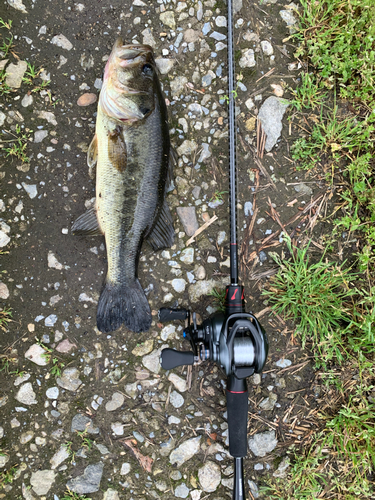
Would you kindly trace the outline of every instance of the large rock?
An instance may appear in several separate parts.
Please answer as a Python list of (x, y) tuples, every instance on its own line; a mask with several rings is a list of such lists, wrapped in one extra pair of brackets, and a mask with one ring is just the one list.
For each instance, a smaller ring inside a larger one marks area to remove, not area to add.
[(22, 1), (23, 0), (7, 0), (7, 3), (12, 7), (17, 10), (21, 11), (21, 12), (26, 14), (27, 12), (26, 8)]
[(83, 475), (74, 478), (68, 481), (67, 486), (70, 490), (76, 493), (80, 494), (93, 493), (99, 491), (100, 482), (102, 477), (104, 465), (101, 461), (98, 464), (90, 465), (85, 468)]
[(73, 47), (73, 45), (64, 35), (60, 34), (61, 35), (57, 35), (52, 38), (51, 43), (66, 50), (70, 51)]
[(0, 299), (8, 299), (10, 294), (9, 291), (9, 290), (6, 284), (2, 282), (0, 282)]
[(51, 466), (53, 470), (55, 469), (70, 456), (70, 453), (68, 448), (66, 445), (62, 444), (59, 449), (53, 456), (50, 460)]
[(196, 283), (190, 286), (188, 291), (189, 295), (190, 302), (197, 302), (200, 298), (200, 297), (208, 295), (215, 288), (222, 287), (221, 283), (212, 279), (210, 280), (203, 280)]
[(216, 490), (221, 481), (221, 473), (219, 465), (211, 461), (207, 461), (198, 471), (198, 475), (199, 481), (203, 491), (208, 492), (212, 492)]
[(274, 147), (281, 134), (282, 128), (282, 119), (289, 104), (285, 99), (281, 99), (271, 95), (263, 104), (260, 109), (258, 116), (266, 136), (265, 148), (268, 153)]
[(45, 366), (49, 363), (48, 354), (47, 352), (44, 348), (37, 344), (33, 344), (26, 352), (25, 354), (25, 358), (40, 366)]
[(55, 472), (52, 470), (40, 470), (42, 471), (33, 472), (31, 476), (30, 483), (34, 492), (39, 496), (46, 495), (50, 489), (55, 479)]
[(27, 382), (21, 386), (16, 396), (15, 397), (19, 402), (26, 405), (30, 405), (37, 404), (36, 395), (30, 382)]
[(170, 455), (170, 461), (172, 465), (175, 464), (179, 467), (191, 458), (198, 452), (200, 445), (201, 436), (198, 436), (185, 441), (172, 452)]
[(78, 413), (73, 417), (71, 425), (71, 432), (78, 431), (82, 432), (86, 430), (88, 434), (99, 434), (99, 428), (95, 427), (92, 421), (88, 416)]
[(185, 232), (188, 236), (193, 236), (199, 227), (196, 215), (195, 207), (177, 207), (177, 213), (183, 225)]
[(77, 391), (82, 382), (79, 378), (80, 373), (77, 368), (72, 367), (70, 368), (66, 368), (63, 372), (61, 378), (56, 379), (57, 384), (63, 388), (72, 392)]
[(250, 450), (254, 453), (254, 455), (259, 457), (263, 457), (275, 449), (278, 443), (276, 436), (275, 431), (272, 430), (267, 432), (255, 434), (252, 438), (249, 439), (249, 446)]

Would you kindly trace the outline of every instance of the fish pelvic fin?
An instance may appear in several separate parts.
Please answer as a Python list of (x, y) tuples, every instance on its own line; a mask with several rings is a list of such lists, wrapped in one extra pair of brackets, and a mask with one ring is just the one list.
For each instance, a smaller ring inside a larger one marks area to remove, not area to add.
[(97, 310), (97, 326), (98, 330), (104, 333), (108, 333), (117, 329), (123, 324), (130, 330), (137, 333), (144, 331), (148, 331), (151, 325), (151, 311), (146, 297), (138, 279), (134, 279), (134, 281), (124, 284), (119, 285), (107, 282), (100, 297)]
[(164, 202), (161, 211), (150, 233), (147, 238), (154, 251), (164, 248), (171, 247), (174, 241), (174, 233), (173, 222), (171, 214), (168, 206), (165, 200)]
[(104, 234), (101, 229), (100, 229), (95, 208), (91, 208), (86, 212), (77, 218), (77, 219), (73, 224), (72, 229), (72, 233), (76, 235), (91, 236), (95, 236)]

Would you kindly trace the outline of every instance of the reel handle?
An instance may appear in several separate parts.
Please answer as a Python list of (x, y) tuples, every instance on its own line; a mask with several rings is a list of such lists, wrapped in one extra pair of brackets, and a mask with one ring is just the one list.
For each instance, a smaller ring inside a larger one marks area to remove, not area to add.
[(172, 321), (179, 320), (183, 321), (184, 320), (188, 317), (189, 313), (189, 311), (185, 309), (177, 309), (171, 308), (163, 307), (159, 309), (158, 315), (159, 319), (162, 323)]
[(168, 370), (175, 368), (179, 366), (188, 365), (193, 365), (195, 361), (195, 357), (194, 352), (190, 351), (178, 351), (174, 349), (167, 348), (162, 350), (161, 355), (161, 365), (163, 369)]

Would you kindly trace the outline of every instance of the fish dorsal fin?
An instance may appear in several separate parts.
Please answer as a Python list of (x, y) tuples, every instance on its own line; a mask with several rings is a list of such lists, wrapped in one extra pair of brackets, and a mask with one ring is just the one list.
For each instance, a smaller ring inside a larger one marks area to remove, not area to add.
[(171, 214), (168, 206), (165, 200), (162, 207), (162, 208), (150, 233), (147, 237), (147, 239), (152, 246), (153, 250), (157, 250), (168, 247), (172, 247), (174, 240), (174, 233), (173, 222)]
[(73, 224), (72, 229), (72, 233), (76, 235), (81, 235), (94, 236), (103, 234), (99, 226), (95, 208), (92, 208), (77, 218), (77, 219)]
[(122, 127), (118, 127), (112, 132), (108, 132), (108, 152), (109, 160), (112, 164), (119, 172), (123, 172), (126, 168), (127, 162), (127, 154), (126, 145), (122, 133)]

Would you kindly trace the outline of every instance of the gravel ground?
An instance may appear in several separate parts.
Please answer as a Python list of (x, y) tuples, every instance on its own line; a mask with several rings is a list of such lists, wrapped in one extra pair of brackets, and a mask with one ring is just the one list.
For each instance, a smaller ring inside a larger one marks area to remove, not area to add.
[[(7, 254), (0, 256), (3, 271), (0, 292), (2, 306), (13, 308), (13, 321), (1, 335), (3, 363), (0, 405), (1, 499), (36, 499), (91, 498), (95, 500), (181, 498), (220, 500), (230, 497), (233, 480), (232, 458), (228, 455), (224, 373), (212, 364), (202, 364), (188, 373), (185, 367), (164, 373), (159, 364), (160, 350), (166, 346), (188, 350), (180, 323), (164, 325), (157, 322), (158, 307), (186, 305), (205, 318), (217, 308), (210, 292), (229, 284), (227, 116), (226, 5), (224, 1), (145, 0), (79, 3), (68, 0), (9, 0), (0, 4), (0, 18), (12, 21), (13, 48), (6, 56), (0, 52), (11, 91), (0, 99), (1, 140), (9, 140), (20, 131), (29, 137), (26, 152), (31, 160), (27, 163), (0, 153), (0, 245)], [(269, 251), (281, 249), (282, 235), (275, 211), (284, 222), (301, 213), (322, 191), (317, 182), (306, 181), (289, 160), (289, 147), (296, 129), (287, 123), (289, 87), (295, 85), (299, 67), (290, 38), (296, 20), (295, 5), (273, 0), (258, 2), (235, 0), (235, 51), (237, 84), (239, 221), (239, 235), (242, 239), (241, 272), (247, 292), (249, 310), (259, 314), (272, 346), (264, 373), (250, 378), (249, 453), (245, 463), (246, 484), (254, 498), (262, 497), (258, 490), (271, 474), (282, 477), (287, 471), (286, 448), (310, 435), (320, 387), (314, 382), (309, 358), (294, 341), (289, 326), (271, 315), (259, 292), (275, 267)], [(96, 307), (106, 270), (106, 257), (103, 238), (73, 237), (70, 224), (92, 203), (96, 188), (86, 165), (86, 153), (95, 128), (96, 104), (106, 59), (118, 34), (127, 42), (147, 43), (153, 46), (169, 111), (172, 143), (178, 155), (174, 184), (168, 195), (176, 234), (174, 247), (154, 254), (145, 242), (139, 264), (139, 275), (155, 317), (150, 332), (138, 335), (121, 328), (109, 336), (98, 332), (95, 325)], [(22, 79), (28, 63), (44, 69), (29, 87)], [(219, 217), (192, 244), (186, 245), (192, 233), (215, 215)], [(266, 134), (264, 155), (254, 155), (261, 134), (257, 127), (257, 116)], [(301, 216), (289, 229), (299, 232), (298, 223), (308, 223)], [(2, 37), (9, 37), (7, 28), (1, 28)]]

